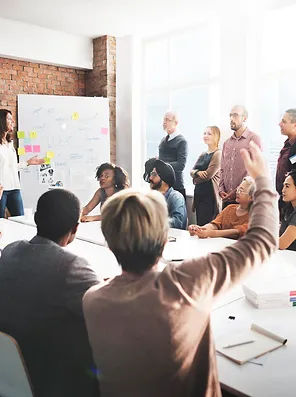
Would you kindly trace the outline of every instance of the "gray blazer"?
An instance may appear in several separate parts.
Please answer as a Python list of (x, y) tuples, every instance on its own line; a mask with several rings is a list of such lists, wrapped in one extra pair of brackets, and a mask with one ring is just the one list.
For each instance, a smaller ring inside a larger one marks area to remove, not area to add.
[(74, 255), (50, 240), (36, 236), (30, 241), (17, 241), (4, 248), (0, 261), (0, 330), (13, 336), (20, 345), (33, 385), (37, 397), (89, 397), (99, 396), (98, 386), (94, 373), (94, 367), (82, 311), (82, 298), (85, 292), (93, 285), (98, 283), (96, 275), (85, 260)]

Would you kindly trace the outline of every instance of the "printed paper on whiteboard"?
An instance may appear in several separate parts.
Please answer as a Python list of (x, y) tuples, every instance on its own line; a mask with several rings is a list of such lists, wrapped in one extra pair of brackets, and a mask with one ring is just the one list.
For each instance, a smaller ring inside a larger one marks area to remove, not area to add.
[(39, 170), (39, 184), (44, 185), (51, 185), (55, 183), (55, 168), (53, 163), (49, 164), (41, 164)]

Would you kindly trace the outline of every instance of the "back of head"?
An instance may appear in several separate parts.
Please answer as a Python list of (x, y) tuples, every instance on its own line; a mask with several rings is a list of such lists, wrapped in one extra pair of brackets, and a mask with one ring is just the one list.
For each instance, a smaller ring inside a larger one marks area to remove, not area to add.
[(109, 198), (102, 209), (102, 231), (110, 249), (116, 257), (123, 270), (140, 275), (153, 266), (161, 256), (167, 237), (169, 227), (167, 205), (163, 195), (155, 191), (143, 192), (137, 192), (129, 189), (124, 190)]
[(37, 235), (51, 240), (58, 243), (60, 239), (73, 230), (73, 235), (75, 232), (75, 228), (79, 222), (81, 210), (79, 200), (72, 192), (62, 189), (54, 189), (45, 193), (39, 198), (35, 215), (35, 220), (37, 227)]

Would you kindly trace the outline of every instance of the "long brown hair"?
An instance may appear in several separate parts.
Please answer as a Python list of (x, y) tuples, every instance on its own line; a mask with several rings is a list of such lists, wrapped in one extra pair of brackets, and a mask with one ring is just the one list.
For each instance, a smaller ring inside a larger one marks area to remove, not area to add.
[[(6, 117), (7, 119), (7, 114), (11, 114), (12, 116), (12, 112), (6, 109), (0, 109), (0, 144), (3, 144), (3, 140), (5, 135), (7, 132), (7, 122)], [(6, 135), (6, 139), (9, 143), (12, 139), (9, 133)]]

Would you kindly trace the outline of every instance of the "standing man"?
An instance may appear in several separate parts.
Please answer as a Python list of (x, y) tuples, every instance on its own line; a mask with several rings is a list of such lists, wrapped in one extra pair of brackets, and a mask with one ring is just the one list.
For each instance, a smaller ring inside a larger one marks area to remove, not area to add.
[(186, 201), (186, 193), (184, 185), (183, 172), (186, 164), (188, 152), (188, 145), (186, 140), (182, 134), (180, 134), (177, 128), (179, 121), (177, 113), (172, 111), (168, 111), (164, 116), (163, 123), (163, 129), (167, 132), (167, 136), (162, 139), (159, 146), (159, 159), (165, 162), (170, 164), (173, 168), (175, 172), (176, 177), (176, 181), (173, 187), (183, 195)]
[(284, 145), (280, 152), (278, 159), (276, 177), (276, 189), (279, 195), (280, 195), (279, 202), (280, 217), (282, 217), (282, 213), (284, 206), (285, 206), (281, 196), (283, 187), (283, 183), (285, 178), (286, 173), (296, 168), (296, 156), (294, 159), (293, 157), (296, 153), (296, 108), (292, 108), (287, 110), (279, 124), (281, 130), (281, 134), (287, 137), (285, 141)]
[(221, 163), (221, 172), (219, 188), (219, 194), (223, 201), (223, 210), (227, 205), (236, 203), (235, 199), (236, 197), (236, 190), (242, 180), (247, 174), (245, 167), (240, 154), (240, 149), (245, 149), (249, 150), (249, 145), (251, 141), (254, 141), (260, 148), (262, 150), (261, 140), (259, 136), (249, 130), (246, 124), (248, 116), (247, 110), (242, 106), (236, 106), (231, 109), (230, 115), (230, 127), (234, 132), (231, 137), (226, 140), (223, 145)]

